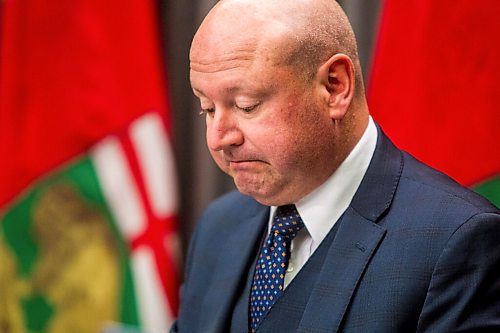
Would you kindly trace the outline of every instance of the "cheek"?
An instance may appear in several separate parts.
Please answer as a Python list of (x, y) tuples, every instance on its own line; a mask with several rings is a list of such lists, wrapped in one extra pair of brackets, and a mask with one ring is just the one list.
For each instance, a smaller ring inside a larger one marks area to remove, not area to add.
[(252, 135), (249, 134), (247, 142), (256, 148), (273, 169), (279, 173), (285, 173), (291, 170), (296, 163), (297, 152), (300, 147), (300, 138), (297, 133), (293, 128), (288, 127), (290, 124), (283, 123), (276, 120), (276, 122), (272, 122), (273, 126), (267, 126), (267, 131), (256, 131), (252, 133)]
[(321, 109), (315, 107), (311, 104), (307, 105), (302, 104), (300, 109), (295, 109), (293, 114), (290, 114), (283, 125), (285, 129), (280, 134), (276, 134), (278, 143), (276, 148), (282, 150), (281, 153), (276, 153), (279, 162), (286, 168), (302, 168), (309, 169), (310, 166), (320, 162), (323, 153), (331, 143), (331, 126), (332, 124), (330, 119), (322, 113)]

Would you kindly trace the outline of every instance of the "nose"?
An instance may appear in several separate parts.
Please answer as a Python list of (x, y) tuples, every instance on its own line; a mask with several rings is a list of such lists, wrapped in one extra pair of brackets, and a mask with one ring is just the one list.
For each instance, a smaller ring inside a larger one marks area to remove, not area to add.
[(243, 134), (240, 128), (235, 114), (230, 109), (226, 110), (219, 110), (221, 109), (215, 111), (212, 117), (208, 116), (207, 119), (207, 142), (209, 149), (214, 151), (227, 150), (232, 147), (240, 146), (244, 140)]

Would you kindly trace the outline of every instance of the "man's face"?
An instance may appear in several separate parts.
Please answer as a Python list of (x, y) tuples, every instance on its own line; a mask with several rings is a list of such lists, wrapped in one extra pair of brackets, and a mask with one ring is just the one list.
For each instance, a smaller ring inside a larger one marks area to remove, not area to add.
[(200, 100), (201, 108), (206, 115), (207, 143), (211, 154), (218, 166), (232, 177), (239, 191), (254, 198), (261, 203), (269, 205), (279, 205), (297, 201), (317, 187), (333, 172), (332, 128), (333, 124), (319, 92), (322, 88), (317, 81), (305, 84), (290, 67), (276, 64), (269, 52), (257, 51), (254, 45), (250, 43), (221, 43), (209, 48), (203, 43), (193, 44), (191, 55), (191, 82), (194, 93)]

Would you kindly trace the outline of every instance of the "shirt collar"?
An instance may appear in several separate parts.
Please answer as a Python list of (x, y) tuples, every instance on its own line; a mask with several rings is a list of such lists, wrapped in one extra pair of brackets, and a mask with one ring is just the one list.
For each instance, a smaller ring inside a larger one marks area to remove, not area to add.
[[(375, 149), (377, 138), (377, 130), (374, 122), (370, 115), (367, 128), (359, 141), (354, 148), (333, 174), (319, 187), (295, 204), (308, 232), (312, 239), (315, 246), (319, 245), (349, 205), (361, 182), (367, 170)], [(270, 226), (277, 207), (271, 206), (269, 226)]]

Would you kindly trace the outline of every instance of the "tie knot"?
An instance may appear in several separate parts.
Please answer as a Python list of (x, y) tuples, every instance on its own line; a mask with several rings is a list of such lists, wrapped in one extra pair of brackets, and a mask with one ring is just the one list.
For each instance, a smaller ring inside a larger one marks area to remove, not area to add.
[(291, 205), (279, 206), (277, 209), (272, 225), (271, 229), (271, 233), (278, 234), (289, 239), (293, 239), (297, 234), (304, 226), (304, 224), (294, 204), (289, 204)]

